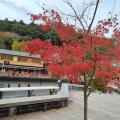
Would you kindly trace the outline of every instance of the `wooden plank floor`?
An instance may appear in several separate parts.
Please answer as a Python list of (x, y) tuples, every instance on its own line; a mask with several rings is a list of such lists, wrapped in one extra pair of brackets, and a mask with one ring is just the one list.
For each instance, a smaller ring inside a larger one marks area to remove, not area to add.
[[(37, 112), (26, 114), (11, 117), (1, 118), (0, 120), (83, 120), (83, 91), (81, 91), (71, 90), (69, 94), (69, 103), (68, 107), (66, 107), (58, 109), (54, 109), (43, 112)], [(90, 97), (89, 96), (88, 109), (88, 120), (120, 120), (120, 94), (113, 93), (112, 95), (108, 94), (106, 94), (92, 93)]]

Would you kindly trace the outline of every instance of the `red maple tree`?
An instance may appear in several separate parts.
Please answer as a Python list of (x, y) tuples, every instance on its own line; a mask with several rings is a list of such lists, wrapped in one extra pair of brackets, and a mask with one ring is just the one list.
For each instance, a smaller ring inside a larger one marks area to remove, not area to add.
[[(44, 24), (42, 24), (43, 30), (54, 29), (57, 34), (58, 34), (62, 41), (62, 46), (52, 46), (52, 43), (48, 40), (43, 41), (39, 39), (36, 39), (32, 41), (26, 43), (23, 47), (24, 50), (30, 52), (30, 54), (40, 54), (42, 57), (43, 61), (47, 63), (52, 63), (47, 66), (48, 71), (50, 71), (56, 76), (57, 74), (60, 78), (65, 76), (67, 78), (75, 83), (78, 82), (78, 77), (79, 75), (83, 75), (83, 72), (86, 71), (88, 75), (90, 72), (92, 76), (90, 80), (92, 81), (93, 77), (97, 79), (101, 79), (101, 81), (109, 83), (108, 82), (115, 76), (116, 76), (118, 69), (116, 69), (112, 64), (118, 62), (120, 58), (119, 56), (120, 52), (119, 45), (119, 37), (120, 33), (116, 26), (118, 23), (116, 18), (112, 18), (107, 20), (103, 20), (99, 21), (97, 26), (93, 31), (92, 29), (91, 34), (88, 34), (87, 31), (80, 30), (74, 26), (69, 24), (65, 24), (61, 22), (61, 18), (59, 14), (53, 10), (45, 10), (43, 15), (41, 14), (37, 16), (38, 15), (31, 15), (31, 19), (34, 20), (38, 20), (38, 19), (42, 20)], [(108, 33), (110, 28), (114, 28), (113, 31), (114, 32), (112, 37), (110, 38), (105, 37), (105, 34)], [(53, 18), (51, 18), (45, 14), (52, 14)], [(82, 34), (82, 38), (80, 40), (79, 37), (80, 34)]]
[[(116, 18), (111, 18), (104, 20), (99, 21), (95, 29), (94, 29), (89, 32), (88, 31), (83, 29), (77, 28), (74, 25), (68, 24), (63, 23), (62, 20), (61, 16), (57, 12), (52, 9), (42, 9), (44, 10), (43, 14), (35, 15), (31, 15), (31, 19), (34, 21), (35, 20), (41, 20), (42, 22), (41, 27), (42, 25), (43, 30), (54, 29), (54, 30), (59, 36), (61, 38), (62, 44), (61, 46), (52, 46), (52, 43), (48, 40), (42, 41), (39, 39), (35, 39), (31, 41), (27, 42), (22, 46), (24, 50), (30, 52), (30, 54), (37, 54), (41, 55), (42, 58), (45, 63), (49, 63), (46, 69), (52, 73), (54, 77), (60, 78), (64, 77), (73, 82), (74, 83), (78, 83), (82, 79), (78, 79), (84, 75), (84, 88), (84, 92), (86, 92), (86, 97), (88, 97), (93, 89), (96, 89), (102, 91), (103, 93), (108, 92), (106, 91), (111, 92), (112, 88), (108, 87), (108, 84), (111, 83), (115, 85), (118, 85), (111, 79), (114, 78), (118, 74), (120, 70), (113, 65), (113, 63), (115, 63), (119, 62), (120, 58), (120, 38), (120, 32), (118, 28), (117, 29), (118, 22)], [(113, 30), (113, 34), (110, 38), (106, 37), (106, 34), (110, 34), (108, 33), (111, 32), (111, 28)], [(89, 92), (85, 91), (86, 89), (87, 91), (88, 86), (92, 86)], [(86, 75), (88, 76), (87, 78), (86, 80)], [(80, 35), (82, 35), (81, 39)]]

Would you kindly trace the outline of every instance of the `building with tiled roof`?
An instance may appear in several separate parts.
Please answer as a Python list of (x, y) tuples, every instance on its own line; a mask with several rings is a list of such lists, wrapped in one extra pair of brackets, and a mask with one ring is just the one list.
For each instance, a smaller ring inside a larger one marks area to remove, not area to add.
[(3, 69), (7, 70), (10, 69), (14, 69), (18, 70), (16, 69), (21, 70), (19, 69), (26, 70), (39, 70), (43, 69), (43, 64), (41, 60), (41, 56), (39, 55), (34, 56), (30, 56), (29, 53), (25, 52), (14, 51), (10, 50), (0, 49), (0, 67), (1, 71)]

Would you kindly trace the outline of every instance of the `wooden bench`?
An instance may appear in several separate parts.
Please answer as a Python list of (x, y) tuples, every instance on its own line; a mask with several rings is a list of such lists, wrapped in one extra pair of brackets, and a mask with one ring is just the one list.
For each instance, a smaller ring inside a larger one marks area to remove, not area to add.
[[(0, 100), (0, 118), (5, 117), (16, 115), (28, 113), (38, 111), (43, 111), (51, 109), (55, 109), (55, 108), (57, 109), (62, 108), (68, 105), (68, 85), (69, 84), (63, 83), (61, 87), (60, 91), (57, 92), (57, 94), (51, 95), (40, 96), (24, 97), (17, 98), (3, 99)], [(3, 92), (3, 90), (5, 91), (12, 90), (10, 91), (22, 90), (20, 91), (25, 90), (35, 90), (52, 89), (50, 90), (54, 89), (58, 90), (59, 88), (60, 87), (50, 86), (42, 86), (40, 87), (26, 87), (14, 88), (10, 88), (2, 89), (1, 87), (0, 91)]]
[(45, 95), (47, 96), (40, 96), (26, 97), (17, 98), (5, 99), (0, 100), (0, 108), (12, 107), (17, 106), (26, 105), (33, 104), (41, 103), (45, 102), (43, 103), (54, 101), (59, 101), (67, 99), (67, 96), (57, 95), (51, 95), (53, 96), (49, 95)]
[(23, 91), (27, 90), (28, 92), (28, 96), (29, 98), (32, 94), (33, 90), (50, 90), (50, 94), (51, 96), (54, 90), (58, 90), (59, 88), (60, 87), (52, 86), (41, 86), (39, 87), (19, 87), (5, 88), (0, 88), (0, 98), (1, 100), (3, 96), (5, 91)]

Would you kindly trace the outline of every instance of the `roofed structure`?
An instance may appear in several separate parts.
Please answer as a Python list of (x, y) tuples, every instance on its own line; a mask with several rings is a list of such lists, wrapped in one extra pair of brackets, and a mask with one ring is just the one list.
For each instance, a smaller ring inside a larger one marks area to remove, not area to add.
[[(43, 62), (40, 55), (35, 55), (29, 56), (31, 55), (27, 52), (11, 51), (13, 50), (0, 49), (0, 73), (3, 77), (3, 75), (11, 76), (9, 75), (13, 76), (17, 75), (18, 76), (24, 76), (23, 74), (21, 75), (22, 71), (25, 72), (29, 73), (28, 74), (32, 72), (35, 72), (35, 75), (33, 76), (37, 76), (39, 72), (40, 73), (45, 74), (47, 73)], [(27, 76), (32, 76), (31, 74)], [(15, 75), (12, 74), (16, 73), (15, 74)]]
[(0, 54), (5, 54), (17, 56), (30, 57), (36, 58), (40, 58), (42, 56), (38, 55), (36, 55), (32, 56), (34, 55), (30, 56), (31, 55), (27, 52), (23, 52), (10, 50), (2, 49), (0, 49)]

